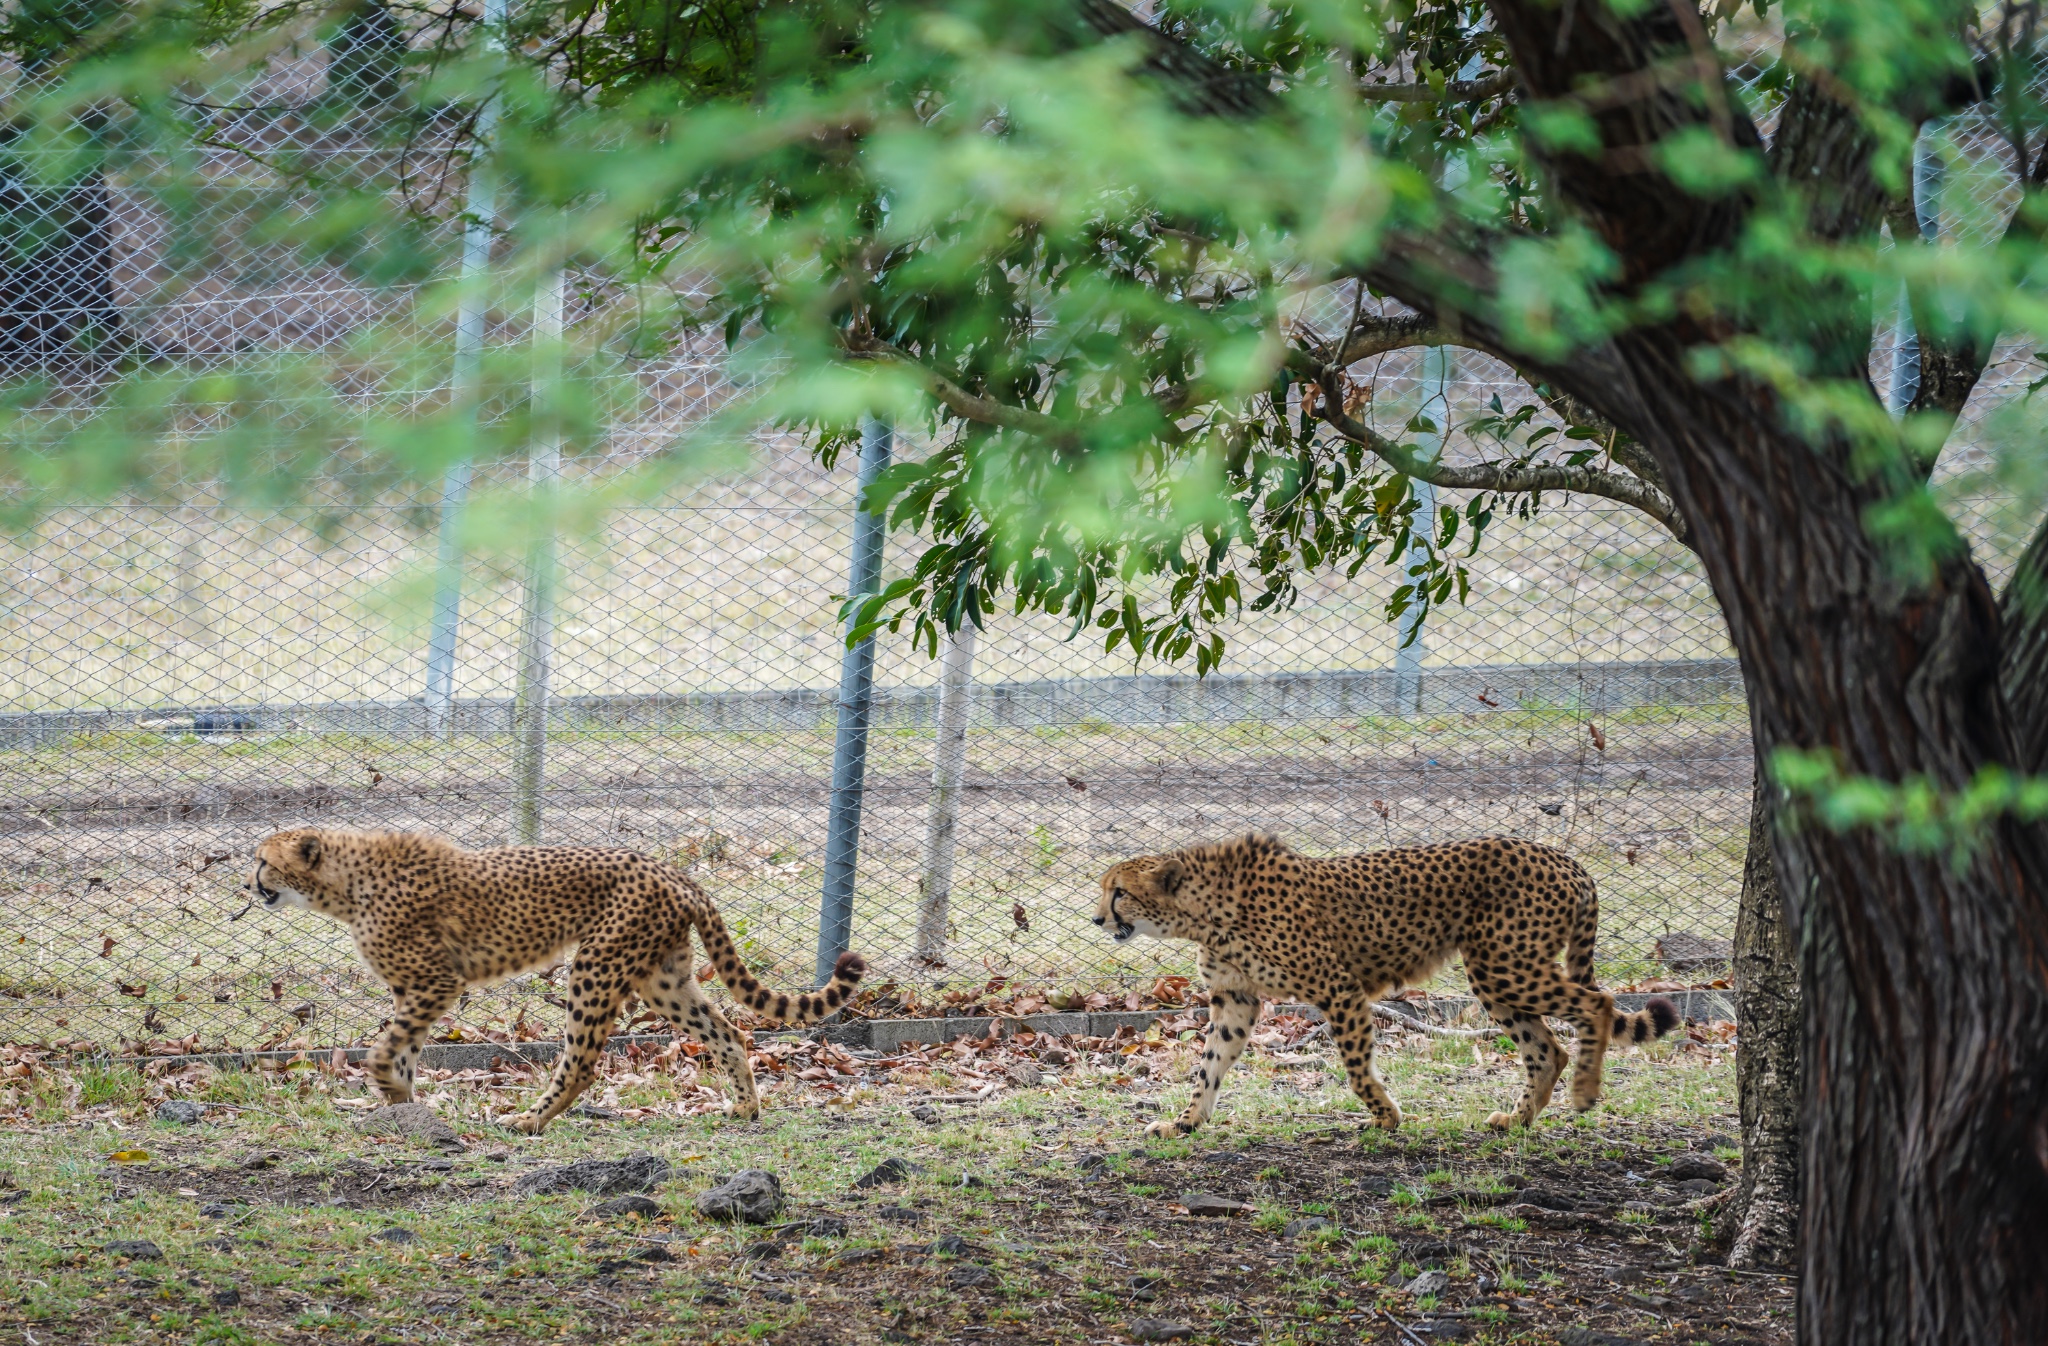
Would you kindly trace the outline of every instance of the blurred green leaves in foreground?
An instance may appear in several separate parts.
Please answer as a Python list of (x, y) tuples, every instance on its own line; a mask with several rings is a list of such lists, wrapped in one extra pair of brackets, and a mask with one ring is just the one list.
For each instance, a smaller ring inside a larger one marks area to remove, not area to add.
[[(1572, 490), (1623, 501), (1684, 532), (1655, 466), (1624, 434), (1544, 384), (1543, 370), (1637, 322), (1695, 321), (1695, 373), (1740, 370), (1771, 382), (1797, 425), (1854, 435), (1865, 471), (1900, 482), (1871, 525), (1893, 539), (1903, 581), (1958, 539), (1925, 475), (1954, 423), (1950, 411), (1889, 415), (1867, 377), (1872, 337), (1901, 294), (1928, 336), (1983, 341), (2048, 331), (2040, 288), (2042, 210), (2024, 167), (2041, 115), (2033, 28), (1987, 28), (1950, 3), (1717, 5), (1700, 16), (1706, 49), (1675, 51), (1656, 69), (1664, 92), (1710, 112), (1645, 158), (1706, 208), (1739, 201), (1749, 222), (1728, 254), (1621, 283), (1613, 253), (1549, 197), (1544, 157), (1590, 150), (1619, 88), (1534, 106), (1522, 99), (1482, 4), (1174, 2), (1140, 23), (1110, 0), (929, 0), (925, 3), (526, 0), (503, 15), (360, 0), (335, 5), (32, 0), (8, 24), (6, 307), (42, 344), (1, 351), (8, 511), (17, 524), (52, 504), (207, 489), (320, 522), (367, 500), (417, 499), (426, 525), (439, 478), (458, 461), (484, 467), (462, 534), (472, 548), (517, 554), (536, 530), (598, 527), (611, 503), (653, 497), (735, 461), (762, 432), (801, 433), (828, 464), (854, 442), (863, 416), (891, 419), (920, 447), (886, 474), (867, 503), (924, 540), (915, 566), (854, 612), (858, 631), (907, 628), (922, 645), (1003, 605), (1056, 612), (1113, 649), (1213, 668), (1234, 613), (1288, 604), (1306, 573), (1383, 567), (1391, 617), (1459, 599), (1488, 526)], [(381, 299), (320, 340), (259, 345), (220, 360), (141, 340), (113, 306), (71, 293), (92, 252), (90, 200), (112, 188), (147, 198), (160, 228), (165, 293), (274, 268), (336, 276)], [(1994, 89), (1969, 131), (1933, 123), (1927, 143), (1944, 166), (1939, 239), (1921, 243), (1896, 205), (1884, 225), (1833, 235), (1815, 228), (1816, 204), (1743, 126), (1770, 125), (1818, 71), (1871, 145), (1871, 178), (1908, 203), (1920, 91), (1967, 78)], [(1463, 427), (1448, 460), (1440, 412), (1376, 387), (1370, 361), (1388, 351), (1460, 342), (1456, 329), (1381, 301), (1369, 276), (1394, 239), (1437, 247), (1447, 305), (1485, 316), (1530, 394)], [(677, 342), (708, 333), (725, 345), (730, 388), (670, 450), (620, 466), (603, 456), (609, 432), (646, 401), (639, 371)], [(2034, 514), (2046, 480), (2032, 396), (2001, 408), (1966, 479), (1990, 475)], [(509, 471), (538, 437), (563, 443), (573, 469), (561, 488), (535, 497)], [(536, 288), (565, 268), (574, 318), (558, 342), (534, 333)], [(465, 308), (488, 322), (474, 371), (457, 369), (455, 327)], [(462, 271), (464, 223), (496, 232), (488, 268)], [(74, 319), (40, 315), (53, 293)]]

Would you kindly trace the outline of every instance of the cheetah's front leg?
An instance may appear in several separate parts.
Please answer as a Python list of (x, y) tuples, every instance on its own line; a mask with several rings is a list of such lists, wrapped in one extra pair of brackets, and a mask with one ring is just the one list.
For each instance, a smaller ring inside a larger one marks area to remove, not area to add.
[(394, 1013), (367, 1056), (365, 1067), (388, 1105), (413, 1102), (415, 1060), (433, 1024), (454, 1006), (462, 986), (452, 975), (431, 974), (409, 980), (393, 981)]
[(1186, 1110), (1177, 1119), (1155, 1121), (1147, 1127), (1147, 1135), (1170, 1138), (1187, 1134), (1211, 1117), (1222, 1079), (1241, 1054), (1260, 1009), (1259, 997), (1240, 990), (1212, 990), (1209, 1019), (1196, 1091)]

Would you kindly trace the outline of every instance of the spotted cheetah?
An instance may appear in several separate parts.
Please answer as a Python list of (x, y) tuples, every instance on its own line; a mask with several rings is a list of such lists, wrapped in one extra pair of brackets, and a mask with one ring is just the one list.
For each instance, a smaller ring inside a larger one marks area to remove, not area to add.
[[(1139, 935), (1197, 941), (1199, 973), (1211, 994), (1210, 1017), (1196, 1094), (1180, 1118), (1153, 1122), (1150, 1135), (1185, 1135), (1209, 1118), (1224, 1075), (1242, 1052), (1263, 998), (1289, 998), (1320, 1008), (1345, 1059), (1349, 1082), (1379, 1128), (1397, 1129), (1403, 1114), (1374, 1072), (1373, 1002), (1394, 989), (1417, 983), (1461, 953), (1474, 991), (1489, 1014), (1519, 1046), (1528, 1084), (1515, 1112), (1491, 1114), (1491, 1127), (1529, 1126), (1548, 1102), (1565, 1058), (1543, 1016), (1567, 1019), (1577, 1029), (1578, 1055), (1570, 1089), (1574, 1108), (1585, 1112), (1599, 1099), (1603, 1061), (1611, 1037), (1638, 1043), (1663, 1035), (1679, 1022), (1675, 1005), (1659, 997), (1635, 1014), (1623, 1014), (1591, 978), (1598, 905), (1594, 882), (1576, 860), (1553, 848), (1520, 839), (1498, 838), (1408, 847), (1323, 860), (1299, 855), (1272, 835), (1250, 837), (1120, 862), (1103, 875), (1095, 922), (1123, 942)], [(1555, 961), (1566, 950), (1568, 972)]]
[(733, 1082), (737, 1116), (756, 1118), (760, 1105), (744, 1041), (701, 991), (693, 972), (689, 933), (694, 926), (717, 973), (740, 1002), (770, 1018), (793, 1024), (813, 1023), (846, 1002), (866, 970), (861, 957), (842, 952), (830, 982), (814, 992), (793, 996), (768, 991), (744, 967), (714, 904), (685, 873), (659, 860), (628, 850), (562, 846), (520, 846), (471, 851), (423, 834), (306, 828), (278, 832), (260, 843), (245, 893), (268, 909), (302, 907), (347, 924), (360, 955), (394, 995), (394, 1014), (368, 1054), (367, 1067), (387, 1103), (411, 1101), (416, 1058), (429, 1030), (466, 989), (553, 965), (573, 946), (568, 982), (569, 1020), (564, 1048), (545, 1092), (511, 1126), (536, 1135), (590, 1084), (623, 998), (633, 992), (677, 1029), (699, 1039)]

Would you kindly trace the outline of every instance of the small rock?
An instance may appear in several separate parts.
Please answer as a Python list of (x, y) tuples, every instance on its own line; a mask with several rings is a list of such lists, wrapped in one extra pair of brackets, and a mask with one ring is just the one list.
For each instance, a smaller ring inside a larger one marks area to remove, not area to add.
[(459, 1138), (446, 1121), (423, 1103), (414, 1102), (383, 1106), (363, 1115), (354, 1122), (355, 1130), (368, 1135), (401, 1135), (423, 1140), (444, 1149), (459, 1151), (465, 1148)]
[(1392, 1179), (1381, 1176), (1369, 1176), (1359, 1180), (1357, 1186), (1360, 1191), (1367, 1194), (1383, 1196), (1390, 1195), (1395, 1187)]
[(485, 1157), (487, 1161), (498, 1163), (508, 1162), (511, 1156), (509, 1151), (498, 1150), (487, 1153)]
[(1419, 1297), (1440, 1295), (1449, 1287), (1450, 1279), (1447, 1273), (1440, 1270), (1423, 1271), (1406, 1285), (1406, 1292), (1412, 1296)]
[(1224, 1217), (1249, 1214), (1255, 1209), (1248, 1204), (1208, 1194), (1190, 1193), (1182, 1196), (1179, 1203), (1187, 1209), (1190, 1215), (1204, 1217)]
[(749, 1245), (744, 1251), (743, 1255), (746, 1259), (755, 1261), (770, 1260), (779, 1257), (782, 1251), (781, 1245), (773, 1241), (763, 1241)]
[(941, 1115), (936, 1109), (928, 1105), (919, 1104), (908, 1109), (908, 1115), (926, 1125), (936, 1125), (942, 1120)]
[(1043, 1074), (1036, 1066), (1028, 1062), (1017, 1062), (1009, 1067), (1005, 1073), (1010, 1083), (1021, 1088), (1036, 1088), (1042, 1083)]
[(994, 1283), (997, 1279), (995, 1273), (985, 1266), (970, 1262), (953, 1267), (947, 1274), (947, 1283), (955, 1288), (967, 1288), (984, 1286)]
[(1129, 1278), (1127, 1285), (1133, 1299), (1142, 1302), (1150, 1302), (1157, 1298), (1158, 1291), (1165, 1285), (1165, 1278), (1161, 1276), (1140, 1274)]
[(394, 1244), (405, 1245), (418, 1243), (418, 1236), (412, 1231), (403, 1227), (393, 1226), (377, 1232), (372, 1237), (380, 1241)]
[(844, 1219), (834, 1216), (821, 1216), (783, 1226), (777, 1231), (783, 1238), (815, 1238), (832, 1239), (843, 1238), (847, 1235), (848, 1227)]
[(148, 1240), (114, 1240), (103, 1245), (101, 1251), (109, 1256), (142, 1261), (163, 1261), (163, 1254), (158, 1245)]
[(1708, 1151), (1715, 1151), (1724, 1149), (1740, 1150), (1739, 1140), (1722, 1133), (1711, 1133), (1694, 1142), (1697, 1148)]
[(970, 1251), (970, 1246), (965, 1239), (957, 1235), (946, 1235), (926, 1246), (926, 1253), (958, 1257), (966, 1255)]
[(1070, 1064), (1074, 1061), (1074, 1054), (1066, 1049), (1058, 1046), (1053, 1046), (1046, 1049), (1040, 1054), (1040, 1058), (1044, 1063), (1057, 1067), (1063, 1067)]
[(225, 1253), (234, 1251), (235, 1245), (231, 1237), (219, 1236), (214, 1238), (201, 1241), (198, 1246), (211, 1250)]
[(213, 1292), (210, 1297), (213, 1305), (218, 1309), (226, 1309), (238, 1307), (242, 1302), (240, 1292), (232, 1287)]
[(784, 1198), (779, 1179), (764, 1170), (750, 1169), (738, 1173), (700, 1194), (696, 1201), (697, 1210), (708, 1218), (765, 1225), (783, 1210)]
[(668, 1180), (672, 1170), (667, 1160), (648, 1153), (637, 1153), (618, 1160), (583, 1160), (567, 1165), (538, 1169), (518, 1178), (514, 1191), (521, 1195), (556, 1194), (579, 1190), (602, 1196), (649, 1191), (658, 1184)]
[(156, 1109), (155, 1115), (158, 1120), (179, 1125), (195, 1125), (203, 1119), (204, 1109), (197, 1103), (183, 1099), (171, 1099), (163, 1102)]
[(1719, 1190), (1719, 1184), (1709, 1179), (1696, 1178), (1682, 1181), (1675, 1184), (1675, 1189), (1689, 1199), (1699, 1199), (1713, 1194)]
[(1326, 1218), (1318, 1216), (1309, 1216), (1291, 1220), (1283, 1228), (1283, 1236), (1293, 1238), (1332, 1227), (1332, 1222)]
[(1149, 1062), (1141, 1059), (1131, 1062), (1127, 1068), (1127, 1074), (1137, 1078), (1146, 1078), (1152, 1074), (1152, 1067)]
[(1679, 1182), (1704, 1179), (1716, 1183), (1724, 1181), (1729, 1176), (1726, 1166), (1709, 1156), (1698, 1154), (1686, 1154), (1675, 1159), (1664, 1169), (1663, 1176), (1669, 1181)]
[(763, 1298), (777, 1303), (790, 1304), (795, 1302), (795, 1296), (785, 1291), (772, 1288), (764, 1288), (759, 1292)]
[(1194, 1335), (1193, 1327), (1183, 1323), (1164, 1319), (1141, 1318), (1132, 1320), (1127, 1324), (1129, 1335), (1137, 1342), (1162, 1342), (1187, 1339)]
[(877, 1260), (884, 1256), (884, 1249), (870, 1247), (855, 1247), (841, 1250), (836, 1256), (835, 1262), (842, 1265)]
[(608, 1200), (596, 1206), (592, 1214), (604, 1218), (614, 1218), (628, 1216), (636, 1216), (652, 1219), (664, 1214), (661, 1206), (645, 1195), (634, 1194)]
[(232, 1208), (229, 1204), (220, 1202), (209, 1202), (201, 1205), (198, 1209), (198, 1213), (201, 1217), (214, 1219), (225, 1218), (232, 1214)]
[(1530, 1205), (1553, 1211), (1573, 1211), (1579, 1208), (1578, 1200), (1566, 1194), (1542, 1187), (1531, 1186), (1522, 1189), (1515, 1204)]
[(1558, 1338), (1560, 1346), (1643, 1346), (1639, 1339), (1573, 1326), (1559, 1331)]
[(898, 1183), (913, 1175), (924, 1171), (922, 1166), (901, 1158), (891, 1157), (883, 1161), (852, 1184), (857, 1189), (870, 1189), (881, 1186)]
[(634, 1260), (649, 1263), (665, 1263), (675, 1260), (665, 1244), (654, 1244), (633, 1255)]
[(879, 1208), (875, 1211), (876, 1218), (901, 1223), (918, 1223), (923, 1221), (925, 1217), (922, 1213), (912, 1209), (893, 1205)]

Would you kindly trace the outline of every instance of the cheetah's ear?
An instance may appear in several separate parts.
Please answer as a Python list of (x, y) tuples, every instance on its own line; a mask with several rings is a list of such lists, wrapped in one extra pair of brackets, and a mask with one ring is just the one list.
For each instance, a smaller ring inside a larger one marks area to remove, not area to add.
[(322, 842), (318, 833), (310, 832), (303, 835), (299, 840), (296, 847), (297, 856), (308, 869), (318, 868), (323, 852)]
[(1172, 857), (1164, 857), (1158, 863), (1154, 872), (1155, 881), (1160, 891), (1170, 896), (1178, 893), (1186, 877), (1186, 872), (1180, 861)]

